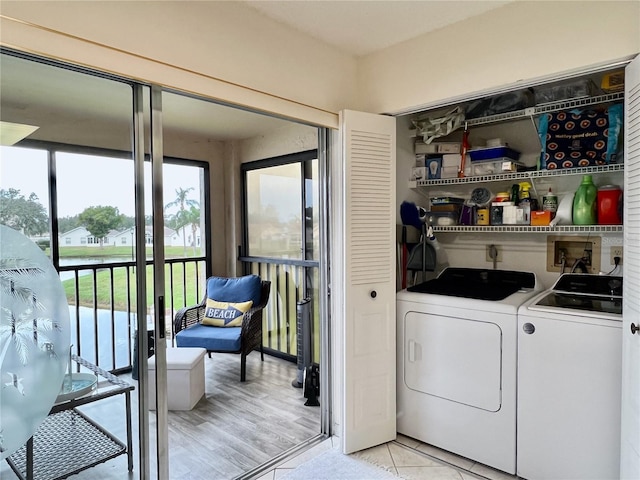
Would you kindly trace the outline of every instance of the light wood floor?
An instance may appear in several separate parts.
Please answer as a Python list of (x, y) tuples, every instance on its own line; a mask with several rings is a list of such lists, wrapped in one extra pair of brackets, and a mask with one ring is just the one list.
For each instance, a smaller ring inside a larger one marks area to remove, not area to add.
[[(295, 364), (265, 355), (265, 361), (261, 363), (259, 352), (253, 352), (247, 359), (247, 381), (240, 383), (240, 356), (230, 354), (212, 354), (212, 358), (205, 357), (205, 397), (190, 411), (169, 411), (169, 446), (170, 476), (171, 480), (231, 479), (244, 473), (320, 433), (320, 407), (306, 406), (302, 390), (293, 388), (290, 382), (295, 378), (297, 369)], [(134, 442), (135, 469), (131, 476), (127, 471), (126, 456), (121, 456), (73, 476), (72, 479), (139, 479), (137, 439), (137, 389), (133, 392)], [(124, 415), (124, 396), (119, 396), (90, 404), (82, 408), (85, 413), (124, 442), (126, 438)], [(4, 480), (17, 478), (5, 462), (1, 462), (0, 477)], [(155, 413), (151, 412), (149, 418), (151, 429), (155, 428)], [(122, 377), (137, 385), (128, 375)]]

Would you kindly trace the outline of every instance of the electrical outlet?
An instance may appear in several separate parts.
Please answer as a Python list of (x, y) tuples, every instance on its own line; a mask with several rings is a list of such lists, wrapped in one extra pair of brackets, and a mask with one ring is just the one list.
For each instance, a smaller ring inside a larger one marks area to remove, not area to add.
[(610, 264), (615, 265), (615, 262), (614, 257), (618, 257), (620, 258), (619, 265), (622, 265), (623, 253), (623, 247), (621, 246), (613, 246), (611, 247), (610, 248)]
[(486, 261), (489, 262), (493, 263), (494, 260), (491, 256), (491, 247), (494, 247), (496, 252), (496, 262), (502, 262), (502, 250), (500, 246), (491, 244), (490, 245), (486, 245)]

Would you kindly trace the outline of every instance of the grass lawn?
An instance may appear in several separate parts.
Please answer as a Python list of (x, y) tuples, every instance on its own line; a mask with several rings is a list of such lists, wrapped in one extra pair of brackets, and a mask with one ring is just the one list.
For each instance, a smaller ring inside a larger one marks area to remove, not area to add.
[[(113, 301), (115, 310), (125, 311), (129, 308), (136, 310), (136, 281), (134, 269), (129, 268), (129, 278), (127, 278), (127, 268), (115, 268), (113, 272), (113, 280), (111, 280), (111, 272), (107, 269), (97, 271), (96, 280), (96, 307), (110, 309)], [(173, 291), (173, 304), (175, 309), (198, 303), (204, 291), (204, 281), (201, 277), (199, 288), (200, 292), (196, 292), (196, 276), (194, 263), (188, 263), (185, 274), (186, 279), (183, 286), (183, 264), (165, 265), (165, 302), (167, 309), (171, 308), (171, 300)], [(79, 289), (79, 305), (94, 308), (94, 297), (93, 274), (78, 277)], [(153, 266), (147, 266), (146, 278), (147, 288), (147, 305), (155, 304), (153, 292)], [(62, 282), (69, 304), (76, 304), (76, 299), (74, 278)], [(201, 263), (199, 271), (200, 275), (204, 278), (204, 267)], [(173, 289), (171, 283), (170, 271), (171, 267), (173, 271)], [(113, 299), (111, 295), (111, 282), (113, 282)]]
[[(96, 247), (60, 247), (60, 258), (70, 257), (81, 258), (117, 258), (123, 261), (132, 260), (132, 250), (131, 246), (110, 246)], [(186, 255), (184, 247), (178, 246), (165, 246), (165, 258), (179, 258), (187, 256), (201, 256), (202, 254), (199, 250), (195, 250), (191, 247), (186, 247)], [(151, 258), (153, 254), (152, 247), (147, 247), (146, 252), (147, 258)], [(45, 252), (48, 256), (50, 253), (49, 249), (46, 249)]]

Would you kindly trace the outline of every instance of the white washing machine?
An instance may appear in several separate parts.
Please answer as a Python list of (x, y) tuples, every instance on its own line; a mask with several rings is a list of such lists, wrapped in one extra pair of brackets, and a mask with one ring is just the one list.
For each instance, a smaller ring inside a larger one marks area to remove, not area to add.
[(397, 343), (398, 347), (397, 420), (398, 432), (512, 474), (516, 472), (516, 392), (517, 312), (520, 305), (541, 291), (534, 273), (466, 268), (447, 268), (436, 278), (397, 293)]
[(622, 277), (581, 274), (565, 274), (559, 278), (554, 287), (526, 303), (519, 309), (518, 366), (518, 415), (517, 474), (529, 480), (559, 479), (602, 480), (619, 479), (620, 444), (622, 309)]

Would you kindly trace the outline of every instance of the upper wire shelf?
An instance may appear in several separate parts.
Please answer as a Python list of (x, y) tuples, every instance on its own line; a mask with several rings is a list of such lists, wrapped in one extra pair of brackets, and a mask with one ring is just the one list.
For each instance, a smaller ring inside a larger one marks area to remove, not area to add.
[(487, 175), (481, 175), (458, 178), (451, 178), (427, 180), (421, 180), (413, 182), (410, 181), (410, 187), (418, 187), (480, 183), (501, 181), (533, 179), (544, 177), (553, 177), (578, 175), (624, 171), (624, 164), (611, 164), (607, 165), (550, 170), (541, 170), (521, 172), (515, 172)]
[[(591, 97), (587, 97), (557, 101), (538, 105), (519, 110), (470, 119), (465, 119), (462, 124), (466, 124), (468, 127), (485, 125), (505, 121), (523, 119), (547, 113), (588, 106), (609, 103), (624, 99), (624, 92), (617, 92)], [(420, 135), (420, 128), (412, 129), (411, 137), (415, 137)], [(421, 119), (417, 119), (418, 124)]]
[(516, 111), (465, 120), (467, 126), (475, 126), (504, 121), (530, 117), (552, 112), (588, 106), (598, 104), (613, 102), (624, 98), (624, 92), (617, 92), (598, 96), (558, 101), (535, 106)]

